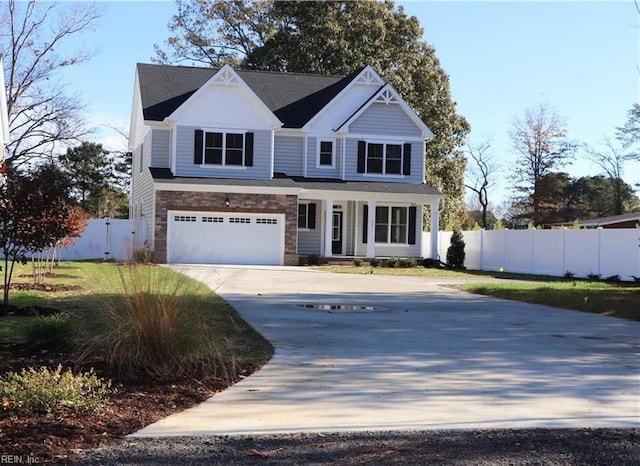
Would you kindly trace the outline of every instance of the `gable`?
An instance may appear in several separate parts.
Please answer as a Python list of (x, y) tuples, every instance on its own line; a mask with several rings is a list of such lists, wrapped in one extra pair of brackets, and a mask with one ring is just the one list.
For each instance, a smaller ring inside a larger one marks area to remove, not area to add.
[(349, 126), (349, 132), (359, 134), (381, 134), (399, 136), (415, 137), (419, 138), (423, 135), (421, 130), (399, 105), (391, 103), (374, 102), (355, 119)]
[(280, 127), (282, 124), (268, 108), (230, 66), (225, 66), (216, 73), (172, 113), (168, 118), (182, 125), (222, 128), (249, 128), (262, 129)]

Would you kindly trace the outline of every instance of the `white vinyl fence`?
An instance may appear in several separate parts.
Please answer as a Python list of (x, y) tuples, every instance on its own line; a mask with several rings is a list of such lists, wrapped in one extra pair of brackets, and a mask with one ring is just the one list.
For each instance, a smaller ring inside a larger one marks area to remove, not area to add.
[(82, 236), (74, 239), (75, 243), (61, 250), (61, 260), (112, 259), (118, 261), (130, 260), (134, 250), (144, 244), (146, 240), (146, 229), (144, 223), (133, 219), (89, 219)]
[[(632, 276), (640, 277), (640, 228), (632, 229), (582, 229), (520, 230), (466, 231), (462, 232), (465, 243), (465, 265), (468, 269), (475, 270), (497, 271), (501, 269), (507, 272), (561, 276), (569, 271), (577, 277), (585, 277), (590, 274), (599, 274), (604, 278), (618, 274), (623, 280), (633, 280)], [(439, 232), (439, 254), (442, 261), (446, 261), (446, 252), (450, 244), (451, 232)], [(426, 232), (423, 235), (423, 257), (429, 257), (429, 244), (430, 233)]]

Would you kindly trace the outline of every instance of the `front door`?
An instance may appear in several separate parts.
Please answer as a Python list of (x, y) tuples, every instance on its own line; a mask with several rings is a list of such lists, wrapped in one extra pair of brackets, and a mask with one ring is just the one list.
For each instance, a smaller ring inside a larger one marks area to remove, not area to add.
[(337, 255), (341, 255), (343, 247), (343, 211), (338, 211), (333, 213), (332, 238), (332, 254)]

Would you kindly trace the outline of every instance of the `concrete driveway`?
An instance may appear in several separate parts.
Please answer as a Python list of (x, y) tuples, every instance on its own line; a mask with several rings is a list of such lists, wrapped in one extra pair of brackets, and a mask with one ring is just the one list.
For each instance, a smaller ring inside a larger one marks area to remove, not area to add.
[[(208, 284), (235, 307), (247, 321), (271, 341), (276, 349), (273, 359), (260, 371), (202, 404), (144, 428), (132, 436), (144, 437), (348, 431), (560, 427), (637, 427), (640, 423), (640, 323), (570, 311), (495, 299), (463, 293), (439, 285), (453, 280), (364, 275), (329, 274), (304, 268), (217, 266), (186, 266), (173, 268)], [(376, 309), (343, 311), (335, 305), (361, 306)], [(334, 310), (307, 309), (299, 305), (334, 305)]]

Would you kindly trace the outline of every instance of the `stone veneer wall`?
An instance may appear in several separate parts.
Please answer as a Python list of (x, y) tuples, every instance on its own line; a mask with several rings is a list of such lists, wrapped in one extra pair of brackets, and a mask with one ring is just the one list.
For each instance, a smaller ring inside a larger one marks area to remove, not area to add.
[[(285, 265), (298, 265), (297, 242), (297, 230), (298, 198), (294, 195), (264, 194), (249, 194), (214, 192), (156, 191), (155, 197), (156, 205), (154, 225), (155, 231), (155, 245), (153, 253), (153, 260), (157, 263), (165, 263), (167, 259), (167, 210), (197, 211), (237, 212), (279, 214), (285, 213), (285, 254), (284, 261)], [(224, 204), (227, 197), (230, 201), (229, 208)]]

